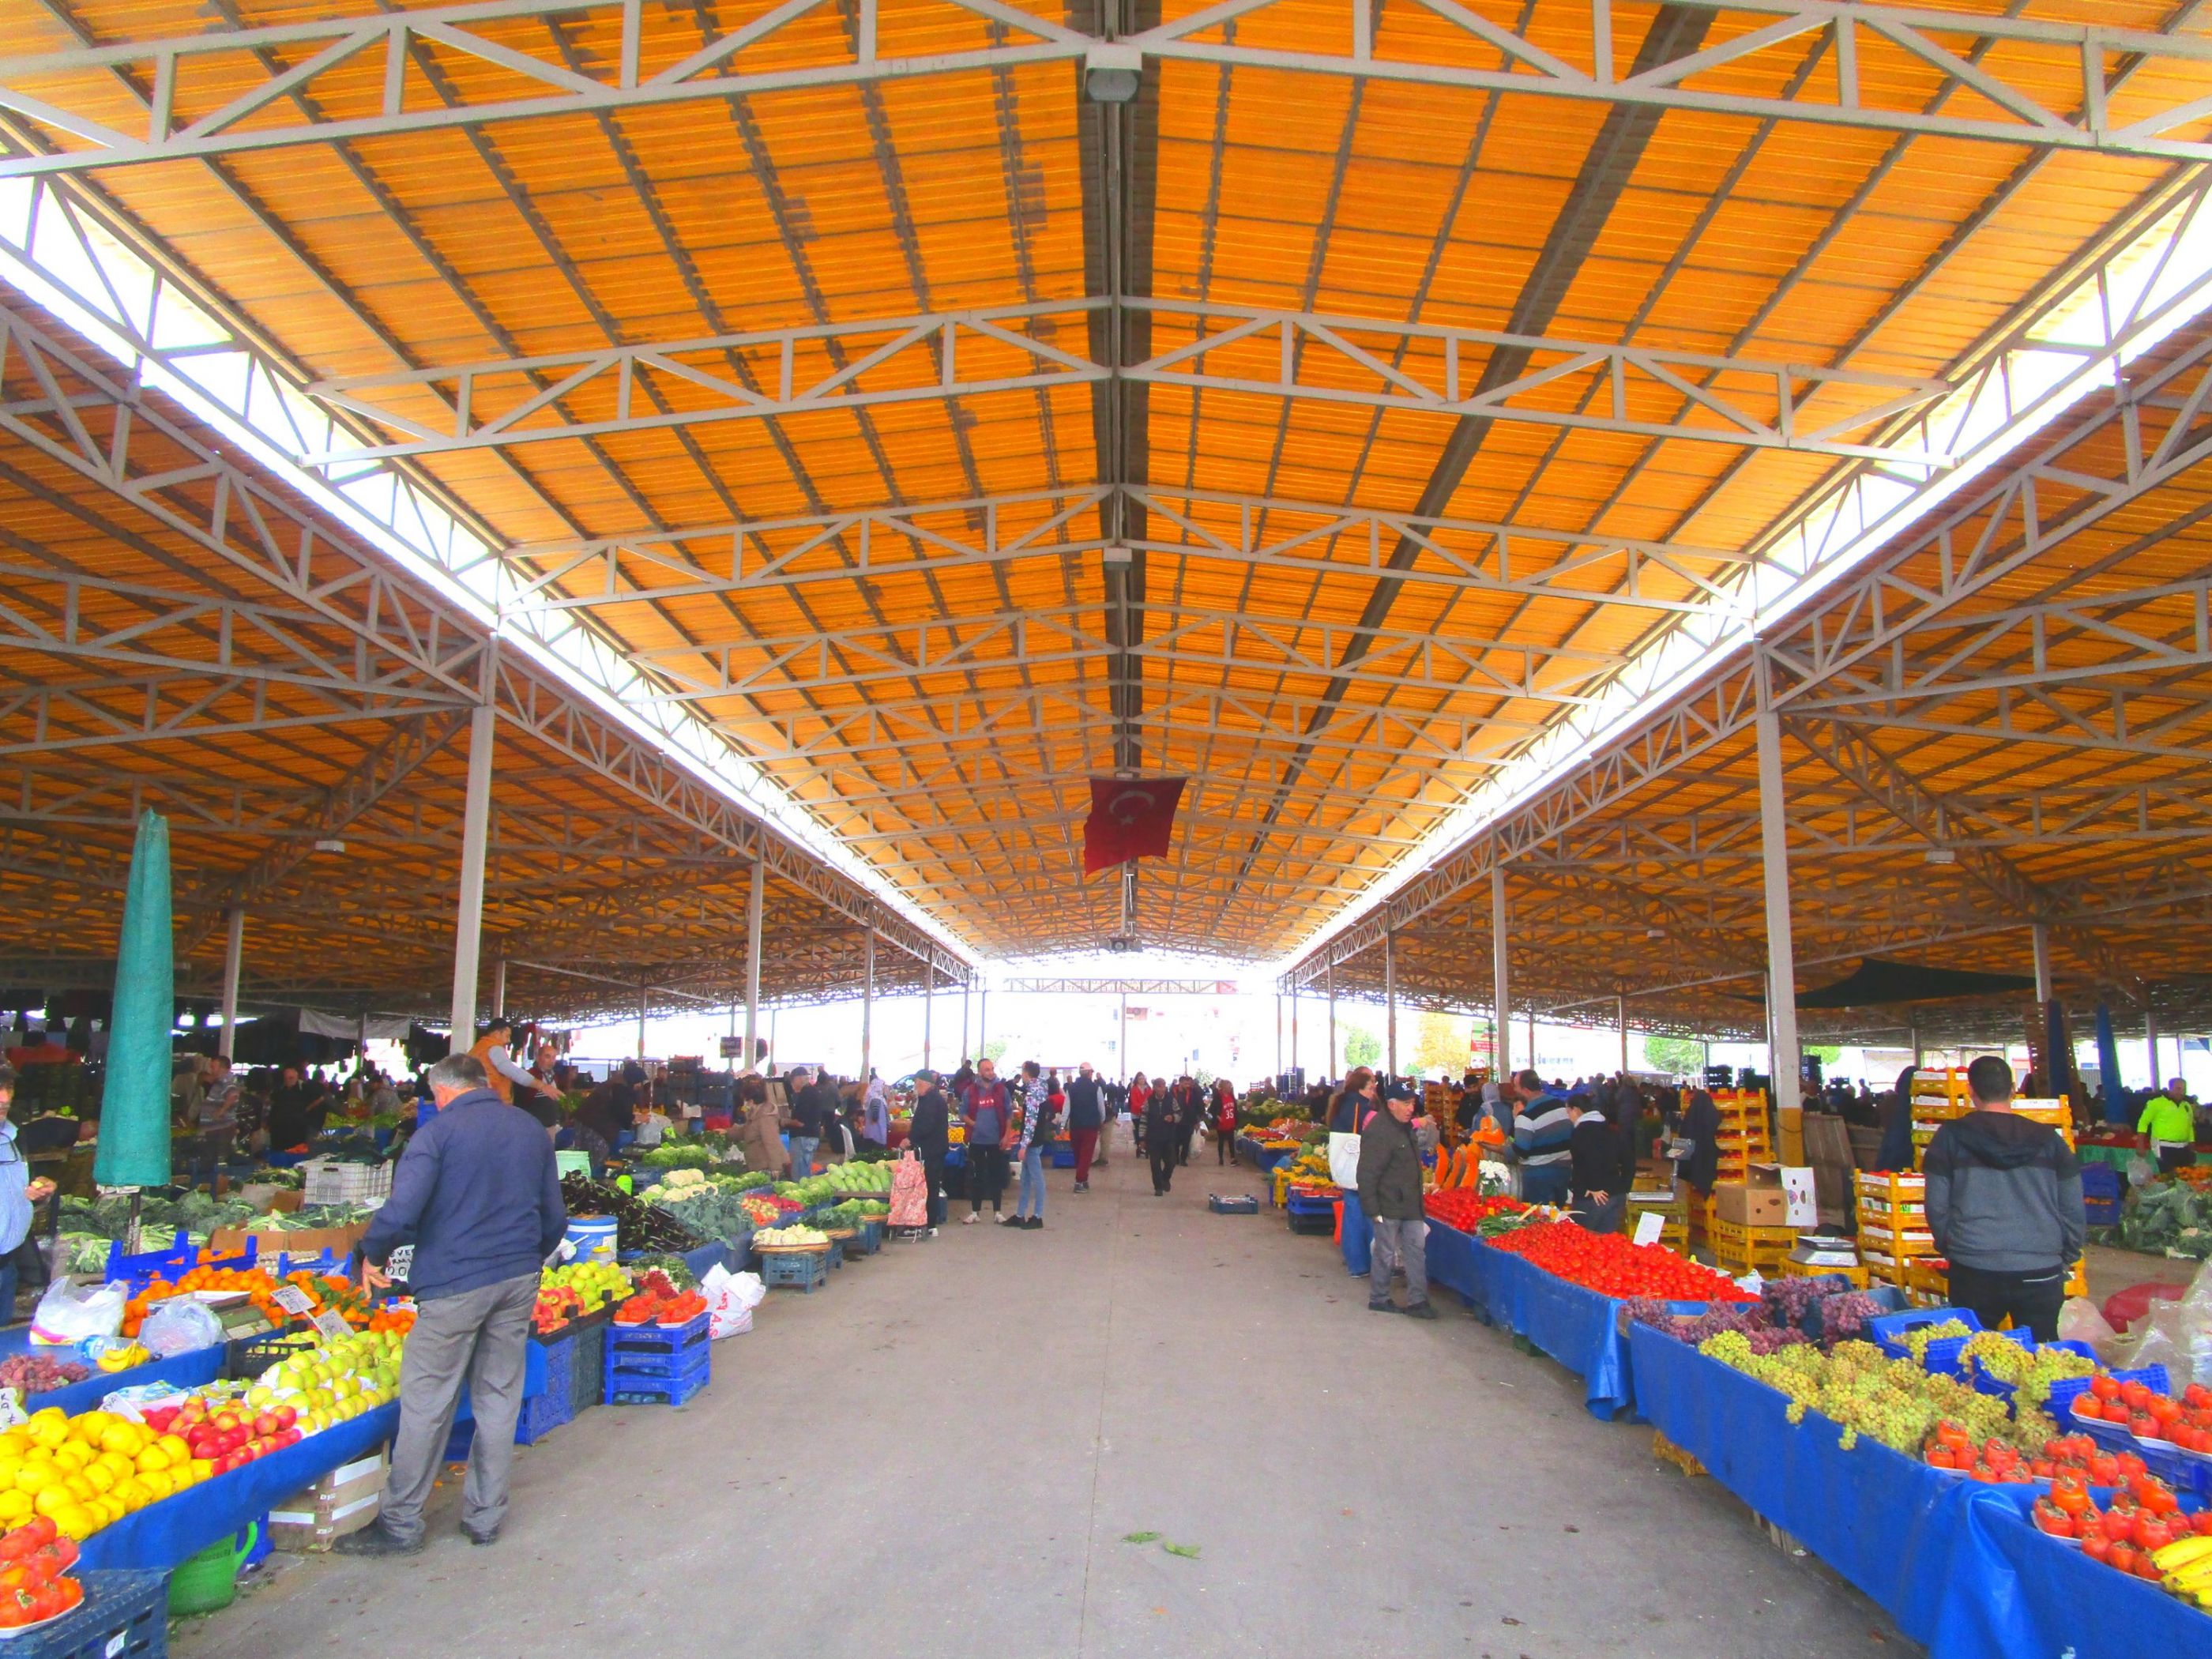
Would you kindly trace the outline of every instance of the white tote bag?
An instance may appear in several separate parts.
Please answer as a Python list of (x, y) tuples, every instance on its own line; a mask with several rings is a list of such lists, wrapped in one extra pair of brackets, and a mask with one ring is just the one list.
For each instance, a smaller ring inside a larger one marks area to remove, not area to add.
[(1358, 1187), (1358, 1164), (1361, 1137), (1356, 1133), (1332, 1132), (1329, 1137), (1328, 1157), (1331, 1178), (1339, 1188), (1350, 1192)]

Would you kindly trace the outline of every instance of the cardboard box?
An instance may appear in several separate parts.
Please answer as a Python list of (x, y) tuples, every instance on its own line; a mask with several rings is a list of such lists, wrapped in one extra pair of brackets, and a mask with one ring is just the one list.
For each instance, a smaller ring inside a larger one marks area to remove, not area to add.
[(295, 1553), (325, 1552), (339, 1538), (363, 1528), (377, 1519), (388, 1475), (387, 1455), (381, 1450), (328, 1473), (311, 1486), (273, 1506), (269, 1516), (270, 1540), (275, 1549)]
[(271, 1260), (280, 1252), (296, 1256), (313, 1256), (327, 1249), (340, 1258), (349, 1254), (368, 1229), (368, 1222), (362, 1221), (345, 1227), (252, 1234), (241, 1229), (222, 1230), (210, 1236), (210, 1249), (218, 1256), (235, 1255), (247, 1249), (250, 1237), (258, 1254)]
[(1741, 1226), (1778, 1227), (1788, 1224), (1787, 1200), (1778, 1182), (1765, 1185), (1755, 1179), (1759, 1168), (1774, 1166), (1751, 1166), (1752, 1179), (1741, 1183), (1729, 1182), (1717, 1183), (1714, 1189), (1717, 1218)]

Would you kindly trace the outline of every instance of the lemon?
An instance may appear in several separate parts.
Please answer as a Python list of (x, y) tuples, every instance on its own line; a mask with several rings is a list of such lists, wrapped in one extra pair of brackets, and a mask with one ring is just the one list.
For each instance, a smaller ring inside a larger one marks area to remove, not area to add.
[(53, 1449), (52, 1457), (56, 1463), (70, 1470), (81, 1470), (97, 1455), (92, 1448), (81, 1442), (73, 1440), (66, 1442)]
[(106, 1522), (97, 1517), (86, 1506), (72, 1503), (61, 1507), (49, 1515), (58, 1530), (79, 1543)]
[(149, 1444), (138, 1453), (135, 1461), (135, 1471), (142, 1474), (167, 1468), (171, 1461), (167, 1454), (157, 1444)]
[(119, 1477), (102, 1462), (95, 1462), (86, 1468), (80, 1478), (88, 1484), (94, 1494), (105, 1493), (112, 1488)]
[(51, 1463), (27, 1462), (17, 1478), (17, 1489), (35, 1498), (42, 1492), (58, 1485), (63, 1478), (63, 1472)]
[(94, 1461), (96, 1465), (108, 1471), (112, 1478), (118, 1480), (135, 1472), (132, 1460), (117, 1453), (103, 1452)]
[(214, 1473), (214, 1466), (212, 1459), (195, 1458), (191, 1461), (191, 1471), (195, 1483), (205, 1480), (212, 1477)]
[(52, 1518), (58, 1511), (80, 1507), (78, 1500), (66, 1487), (58, 1484), (41, 1490), (33, 1500), (34, 1510), (39, 1514)]
[(33, 1502), (29, 1495), (20, 1492), (0, 1492), (0, 1526), (11, 1529), (31, 1519), (35, 1511)]
[(48, 1407), (34, 1414), (25, 1426), (34, 1442), (40, 1446), (50, 1448), (59, 1445), (69, 1434), (69, 1419), (58, 1407)]
[(135, 1457), (151, 1438), (141, 1426), (118, 1421), (100, 1435), (99, 1443), (104, 1450), (115, 1452), (128, 1457)]
[(87, 1477), (82, 1474), (70, 1474), (61, 1483), (61, 1489), (65, 1490), (79, 1501), (83, 1502), (95, 1495), (95, 1489)]
[(82, 1413), (69, 1422), (70, 1434), (78, 1438), (95, 1442), (110, 1428), (121, 1425), (124, 1420), (107, 1412), (96, 1410)]
[(172, 1433), (161, 1436), (156, 1443), (167, 1456), (170, 1465), (174, 1466), (188, 1462), (191, 1455), (188, 1443), (181, 1436)]
[(129, 1510), (135, 1511), (151, 1500), (151, 1495), (145, 1485), (134, 1475), (118, 1481), (112, 1492), (112, 1496), (122, 1501)]

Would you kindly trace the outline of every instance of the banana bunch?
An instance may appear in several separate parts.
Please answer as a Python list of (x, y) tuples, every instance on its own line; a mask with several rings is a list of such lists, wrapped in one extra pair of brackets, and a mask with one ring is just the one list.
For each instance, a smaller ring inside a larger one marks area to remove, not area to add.
[(2152, 1560), (2161, 1574), (2160, 1583), (2170, 1593), (2203, 1608), (2212, 1611), (2212, 1535), (2197, 1535), (2175, 1540), (2154, 1552)]

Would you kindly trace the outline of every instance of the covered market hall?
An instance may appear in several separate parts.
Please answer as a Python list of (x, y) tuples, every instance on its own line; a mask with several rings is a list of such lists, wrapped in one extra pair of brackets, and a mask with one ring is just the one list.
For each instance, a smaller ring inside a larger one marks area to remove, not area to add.
[(2212, 1652), (2212, 14), (2200, 0), (9, 0), (0, 7), (0, 1642), (18, 1659), (623, 1654), (752, 1645), (810, 1656), (2124, 1656)]

